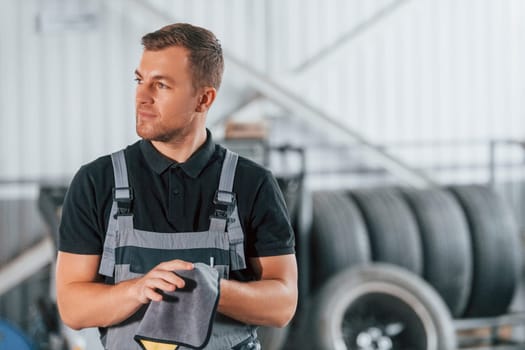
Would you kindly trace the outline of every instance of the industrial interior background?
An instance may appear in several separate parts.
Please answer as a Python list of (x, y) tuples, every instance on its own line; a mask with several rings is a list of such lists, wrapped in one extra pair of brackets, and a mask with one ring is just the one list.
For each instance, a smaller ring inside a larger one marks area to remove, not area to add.
[[(53, 244), (38, 245), (52, 231), (37, 204), (42, 187), (65, 186), (81, 165), (135, 141), (133, 72), (141, 54), (140, 36), (171, 22), (187, 22), (211, 29), (224, 46), (226, 69), (218, 98), (208, 116), (208, 125), (217, 140), (224, 138), (226, 122), (264, 123), (268, 129), (264, 144), (266, 148), (285, 146), (300, 149), (304, 158), (271, 154), (266, 163), (278, 177), (301, 173), (301, 206), (311, 192), (395, 186), (421, 187), (478, 184), (490, 186), (508, 203), (523, 235), (525, 220), (525, 146), (525, 3), (521, 0), (209, 0), (0, 0), (0, 189), (0, 317), (33, 338), (34, 348), (53, 348), (47, 334), (41, 297), (53, 299), (52, 276)], [(525, 311), (520, 287), (508, 311)], [(28, 261), (20, 260), (31, 248), (40, 250)], [(523, 330), (516, 326), (514, 336), (523, 338)], [(90, 350), (96, 347), (90, 344), (78, 345)]]

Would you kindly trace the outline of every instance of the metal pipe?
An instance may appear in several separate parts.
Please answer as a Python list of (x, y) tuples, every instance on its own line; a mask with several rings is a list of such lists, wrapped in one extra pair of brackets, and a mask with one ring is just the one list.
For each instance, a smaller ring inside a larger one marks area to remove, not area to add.
[(277, 82), (270, 79), (266, 76), (233, 57), (228, 55), (228, 62), (230, 71), (235, 71), (238, 75), (242, 74), (250, 85), (271, 100), (293, 112), (294, 116), (302, 118), (314, 123), (320, 124), (332, 135), (339, 135), (342, 141), (351, 142), (358, 142), (376, 160), (380, 162), (382, 166), (390, 172), (414, 187), (426, 187), (435, 185), (434, 181), (422, 173), (412, 168), (403, 162), (394, 157), (370, 142), (334, 117), (325, 112), (293, 93)]
[(51, 237), (47, 236), (38, 243), (13, 259), (11, 261), (0, 267), (0, 296), (40, 270), (54, 260), (55, 252), (54, 244)]
[(385, 6), (363, 21), (359, 23), (329, 46), (325, 47), (316, 54), (307, 59), (291, 71), (295, 74), (301, 74), (323, 61), (328, 57), (333, 56), (337, 51), (339, 49), (368, 30), (374, 25), (387, 16), (393, 13), (401, 5), (408, 1), (406, 0), (395, 0)]
[(490, 140), (489, 145), (489, 185), (491, 188), (495, 188), (495, 179), (496, 163), (495, 165), (496, 159), (496, 154), (495, 156), (497, 141), (495, 140)]
[(213, 130), (213, 129), (218, 128), (220, 124), (233, 115), (239, 112), (245, 108), (256, 102), (260, 100), (261, 96), (258, 92), (254, 92), (226, 112), (212, 120), (208, 123), (208, 127)]

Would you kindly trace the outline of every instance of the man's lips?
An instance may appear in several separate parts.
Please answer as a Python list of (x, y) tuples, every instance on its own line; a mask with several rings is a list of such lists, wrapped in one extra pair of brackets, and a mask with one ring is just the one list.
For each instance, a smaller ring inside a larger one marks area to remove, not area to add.
[(154, 112), (146, 111), (138, 111), (137, 113), (140, 119), (141, 118), (148, 119), (155, 118), (157, 116)]

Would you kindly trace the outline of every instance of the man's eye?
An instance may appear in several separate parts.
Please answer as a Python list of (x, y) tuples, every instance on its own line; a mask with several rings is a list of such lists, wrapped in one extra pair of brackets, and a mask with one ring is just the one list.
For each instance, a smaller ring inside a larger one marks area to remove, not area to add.
[(134, 80), (137, 84), (141, 84), (142, 82), (143, 81), (139, 78), (135, 78)]
[(168, 87), (168, 86), (161, 82), (157, 82), (157, 87), (161, 89), (169, 88)]

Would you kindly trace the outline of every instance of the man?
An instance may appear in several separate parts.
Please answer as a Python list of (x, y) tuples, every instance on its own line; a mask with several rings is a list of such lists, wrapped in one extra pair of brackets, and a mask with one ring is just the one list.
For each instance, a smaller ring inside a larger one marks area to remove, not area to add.
[(57, 300), (62, 319), (70, 328), (100, 327), (102, 340), (107, 350), (141, 349), (133, 339), (136, 328), (149, 303), (163, 301), (163, 295), (183, 288), (186, 282), (173, 271), (191, 271), (197, 262), (210, 264), (220, 272), (220, 291), (216, 315), (207, 349), (257, 349), (255, 325), (283, 327), (293, 318), (297, 301), (297, 270), (294, 252), (294, 240), (284, 202), (275, 180), (267, 170), (214, 144), (205, 124), (207, 112), (214, 101), (221, 81), (223, 66), (222, 50), (218, 41), (208, 30), (187, 24), (173, 24), (144, 36), (142, 42), (144, 49), (140, 63), (136, 71), (136, 132), (142, 139), (118, 154), (102, 157), (82, 167), (72, 181), (63, 206), (57, 265)]

